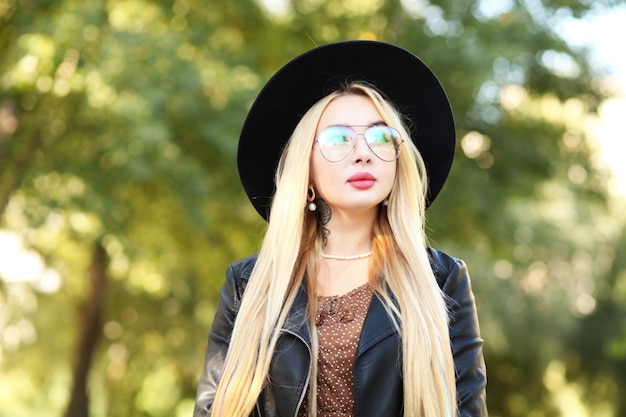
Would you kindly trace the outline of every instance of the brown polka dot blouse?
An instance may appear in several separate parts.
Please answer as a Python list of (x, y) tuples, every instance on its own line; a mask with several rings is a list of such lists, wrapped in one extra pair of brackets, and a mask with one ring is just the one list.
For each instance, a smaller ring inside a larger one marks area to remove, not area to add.
[[(316, 320), (319, 347), (318, 358), (317, 398), (318, 416), (325, 417), (347, 417), (353, 415), (354, 398), (353, 375), (353, 369), (359, 340), (364, 321), (373, 295), (373, 289), (368, 283), (340, 296), (318, 296), (318, 309)], [(305, 417), (308, 412), (308, 404), (305, 400), (298, 413), (298, 417)]]

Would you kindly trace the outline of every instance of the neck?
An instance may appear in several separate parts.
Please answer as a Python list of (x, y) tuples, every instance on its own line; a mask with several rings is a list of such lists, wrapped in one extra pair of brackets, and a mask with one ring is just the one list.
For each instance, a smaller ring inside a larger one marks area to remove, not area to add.
[(332, 220), (325, 226), (329, 232), (324, 253), (337, 256), (348, 256), (361, 255), (371, 251), (372, 239), (372, 231), (374, 219), (371, 215), (367, 217), (342, 215), (334, 211)]

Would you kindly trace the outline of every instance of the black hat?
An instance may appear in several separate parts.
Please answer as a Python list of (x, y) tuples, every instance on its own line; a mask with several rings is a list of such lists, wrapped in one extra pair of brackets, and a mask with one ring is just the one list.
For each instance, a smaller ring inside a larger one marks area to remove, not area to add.
[(433, 72), (415, 55), (397, 46), (377, 41), (345, 41), (317, 47), (297, 57), (286, 64), (266, 83), (253, 104), (244, 123), (239, 140), (237, 161), (240, 179), (251, 202), (262, 217), (268, 219), (270, 203), (275, 190), (274, 177), (282, 151), (302, 116), (319, 100), (342, 86), (348, 81), (362, 81), (371, 84), (401, 112), (409, 122), (409, 132), (426, 165), (429, 184), (427, 207), (433, 202), (443, 186), (452, 165), (455, 147), (455, 129), (452, 111), (445, 92)]

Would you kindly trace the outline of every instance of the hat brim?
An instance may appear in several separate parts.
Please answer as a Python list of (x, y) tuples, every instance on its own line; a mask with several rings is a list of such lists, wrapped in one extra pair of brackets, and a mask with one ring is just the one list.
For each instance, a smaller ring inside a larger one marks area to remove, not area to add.
[(363, 81), (372, 85), (388, 99), (411, 122), (408, 126), (412, 140), (421, 154), (426, 166), (429, 184), (426, 207), (432, 203), (444, 185), (452, 164), (455, 148), (455, 130), (453, 114), (445, 91), (432, 71), (416, 56), (403, 48), (387, 43), (375, 41), (345, 41), (317, 47), (295, 58), (282, 67), (265, 85), (254, 102), (243, 125), (239, 140), (237, 160), (240, 178), (245, 191), (254, 207), (264, 219), (268, 219), (272, 196), (275, 191), (274, 177), (282, 151), (301, 118), (313, 104), (349, 81)]

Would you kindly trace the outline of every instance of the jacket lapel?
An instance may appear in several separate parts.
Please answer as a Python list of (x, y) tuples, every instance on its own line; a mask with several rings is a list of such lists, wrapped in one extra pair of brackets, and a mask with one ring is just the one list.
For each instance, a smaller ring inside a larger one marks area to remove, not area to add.
[(307, 345), (310, 349), (311, 344), (310, 327), (307, 316), (307, 305), (308, 297), (304, 282), (298, 292), (291, 307), (285, 322), (283, 329), (300, 337)]
[(378, 296), (374, 295), (369, 309), (365, 319), (357, 350), (357, 357), (358, 357), (381, 340), (397, 332), (382, 303)]

